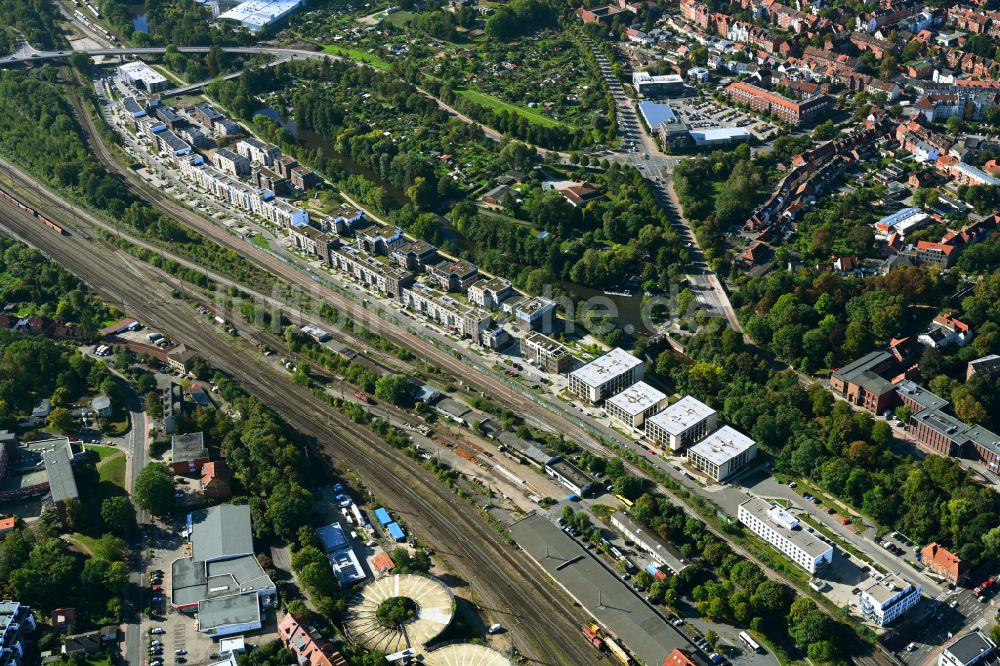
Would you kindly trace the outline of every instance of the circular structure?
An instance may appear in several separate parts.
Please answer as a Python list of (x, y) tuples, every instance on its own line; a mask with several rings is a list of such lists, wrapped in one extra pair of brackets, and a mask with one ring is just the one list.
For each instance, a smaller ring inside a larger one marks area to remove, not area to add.
[[(451, 590), (437, 579), (425, 575), (404, 574), (384, 577), (367, 585), (351, 601), (347, 610), (345, 629), (352, 640), (370, 650), (377, 650), (389, 654), (411, 648), (418, 648), (438, 637), (448, 626), (452, 620), (454, 599)], [(415, 617), (403, 624), (389, 627), (378, 618), (378, 609), (385, 602), (395, 597), (403, 597), (412, 601), (416, 607)]]
[(503, 654), (489, 647), (470, 643), (457, 643), (444, 646), (424, 654), (423, 665), (428, 666), (513, 666), (513, 662)]

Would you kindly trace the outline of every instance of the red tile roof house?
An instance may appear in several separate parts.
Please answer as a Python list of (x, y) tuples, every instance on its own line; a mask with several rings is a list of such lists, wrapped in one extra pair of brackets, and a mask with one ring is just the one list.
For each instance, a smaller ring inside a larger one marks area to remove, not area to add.
[(928, 545), (921, 552), (921, 562), (933, 573), (942, 577), (947, 581), (956, 584), (961, 584), (968, 574), (967, 566), (961, 559), (942, 546), (935, 542)]
[(206, 498), (225, 499), (231, 498), (231, 473), (227, 463), (225, 460), (205, 462), (201, 470), (201, 485), (202, 493)]
[(281, 641), (296, 657), (296, 661), (302, 666), (346, 666), (347, 662), (344, 658), (329, 642), (324, 639), (312, 628), (302, 624), (290, 614), (285, 614), (278, 626), (278, 636)]
[(575, 184), (559, 190), (572, 206), (577, 207), (596, 200), (603, 198), (603, 193), (598, 189), (586, 182)]
[(918, 341), (925, 345), (935, 347), (943, 347), (955, 344), (959, 346), (964, 346), (972, 339), (972, 332), (970, 327), (950, 314), (936, 316), (927, 331), (918, 337)]

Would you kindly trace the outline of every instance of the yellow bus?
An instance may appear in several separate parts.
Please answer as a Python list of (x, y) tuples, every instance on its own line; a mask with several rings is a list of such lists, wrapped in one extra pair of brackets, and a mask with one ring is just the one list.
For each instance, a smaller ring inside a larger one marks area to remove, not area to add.
[(634, 502), (621, 495), (615, 495), (615, 497), (623, 503), (626, 507), (631, 508), (634, 504)]

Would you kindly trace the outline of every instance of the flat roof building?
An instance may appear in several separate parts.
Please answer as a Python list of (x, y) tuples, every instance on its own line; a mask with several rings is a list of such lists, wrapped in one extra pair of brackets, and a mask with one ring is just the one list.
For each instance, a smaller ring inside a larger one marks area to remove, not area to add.
[(752, 497), (739, 505), (737, 519), (755, 534), (789, 557), (795, 563), (813, 575), (822, 570), (832, 562), (833, 547), (800, 527), (797, 519), (783, 508), (756, 497)]
[(717, 412), (709, 406), (690, 396), (686, 396), (645, 421), (645, 429), (647, 436), (655, 442), (673, 451), (680, 449), (702, 439), (717, 428)]
[(133, 61), (120, 66), (117, 73), (129, 84), (151, 93), (167, 88), (167, 79), (161, 74), (142, 61)]
[(861, 590), (859, 595), (861, 612), (866, 619), (880, 628), (890, 624), (920, 601), (922, 588), (918, 585), (914, 585), (894, 574), (888, 574), (880, 581), (876, 581)]
[(198, 613), (198, 628), (201, 633), (216, 637), (260, 629), (262, 624), (261, 608), (270, 608), (276, 605), (277, 589), (254, 556), (250, 509), (245, 505), (221, 505), (189, 514), (187, 520), (187, 531), (191, 549), (191, 556), (176, 559), (171, 565), (171, 604), (178, 610)]
[(352, 546), (350, 538), (341, 525), (335, 522), (316, 529), (317, 535), (330, 562), (335, 575), (342, 584), (348, 585), (365, 579), (366, 575), (359, 559)]
[(252, 33), (258, 33), (281, 21), (298, 9), (303, 4), (301, 0), (248, 0), (225, 12), (219, 14), (218, 20), (232, 21)]
[(557, 341), (537, 331), (531, 331), (520, 340), (520, 348), (522, 357), (537, 364), (542, 369), (547, 372), (560, 374), (568, 371), (572, 364), (573, 358), (568, 348)]
[(683, 92), (684, 88), (684, 78), (678, 74), (652, 75), (644, 71), (633, 72), (632, 84), (638, 94), (645, 97), (655, 97)]
[(644, 374), (644, 362), (619, 347), (614, 349), (571, 373), (569, 386), (569, 390), (592, 404), (596, 404), (617, 393), (643, 378)]
[(944, 648), (938, 659), (938, 666), (972, 666), (985, 660), (993, 655), (997, 646), (978, 629), (957, 639)]
[(637, 429), (642, 428), (645, 419), (659, 411), (666, 405), (668, 399), (666, 395), (643, 381), (639, 381), (610, 398), (606, 402), (606, 410), (610, 416), (628, 427)]
[(611, 516), (611, 525), (622, 532), (622, 534), (648, 552), (653, 560), (660, 566), (667, 566), (675, 575), (689, 565), (675, 548), (655, 534), (651, 529), (641, 524), (626, 511), (621, 510)]
[(204, 442), (204, 437), (202, 432), (191, 433), (174, 435), (171, 440), (172, 445), (171, 449), (172, 455), (171, 461), (174, 474), (192, 474), (199, 473), (203, 465), (209, 461), (209, 452)]
[(79, 499), (79, 494), (72, 467), (72, 460), (66, 447), (57, 447), (46, 451), (42, 455), (45, 471), (48, 478), (49, 488), (52, 501), (58, 503), (71, 499)]
[(569, 461), (560, 459), (548, 463), (544, 467), (546, 474), (555, 479), (578, 496), (583, 497), (597, 484), (591, 476)]
[(724, 480), (739, 470), (755, 457), (757, 450), (756, 443), (750, 438), (729, 426), (724, 426), (688, 449), (688, 463), (717, 482)]

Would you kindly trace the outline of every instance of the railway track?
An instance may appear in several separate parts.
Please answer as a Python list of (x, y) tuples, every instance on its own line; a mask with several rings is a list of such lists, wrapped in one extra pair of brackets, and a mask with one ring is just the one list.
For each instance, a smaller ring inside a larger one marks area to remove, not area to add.
[(86, 279), (95, 290), (128, 307), (129, 312), (202, 351), (213, 364), (241, 381), (248, 391), (276, 410), (294, 428), (313, 439), (339, 469), (356, 471), (382, 499), (396, 508), (413, 528), (445, 555), (458, 576), (468, 581), (479, 603), (504, 622), (523, 655), (538, 663), (575, 665), (595, 663), (598, 656), (577, 634), (584, 615), (520, 551), (508, 546), (474, 508), (455, 495), (404, 454), (388, 446), (365, 428), (339, 415), (304, 388), (291, 383), (274, 368), (261, 363), (255, 350), (221, 335), (209, 322), (192, 316), (188, 305), (171, 297), (173, 279), (137, 262), (125, 253), (107, 251), (79, 236), (58, 236), (14, 207), (2, 204), (8, 213), (0, 226), (40, 250), (72, 272)]

